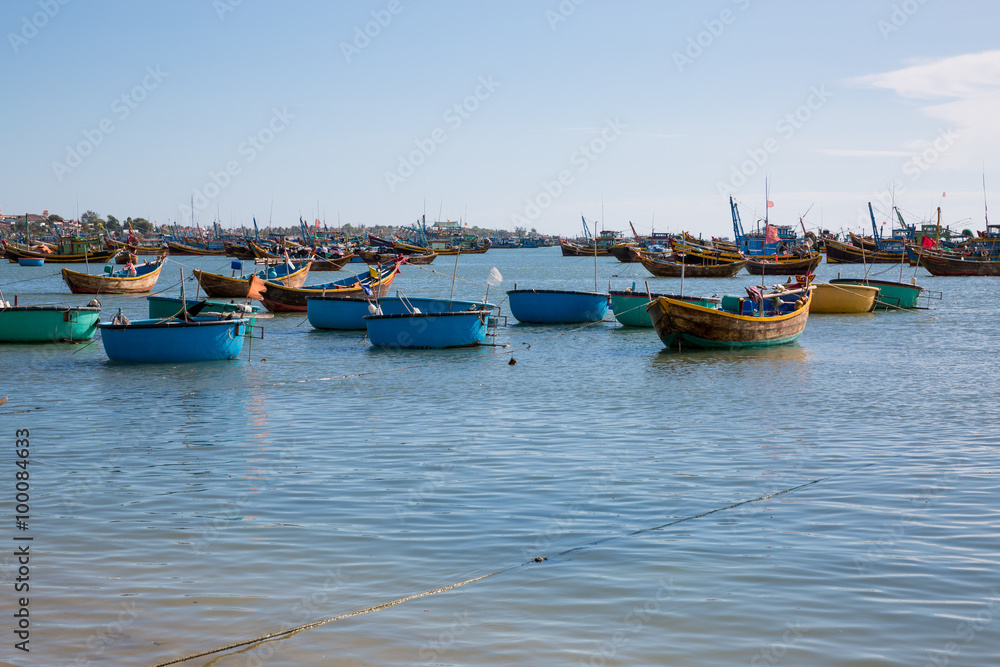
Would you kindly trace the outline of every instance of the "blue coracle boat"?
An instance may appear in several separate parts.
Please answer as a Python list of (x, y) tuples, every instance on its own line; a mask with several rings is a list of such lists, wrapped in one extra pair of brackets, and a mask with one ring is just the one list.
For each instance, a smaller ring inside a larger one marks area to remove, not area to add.
[[(372, 301), (354, 298), (337, 296), (311, 296), (306, 298), (308, 320), (313, 327), (319, 329), (346, 330), (363, 330), (367, 328), (364, 318), (372, 314), (376, 307)], [(392, 315), (409, 313), (416, 309), (425, 314), (433, 313), (477, 310), (485, 308), (490, 310), (494, 309), (495, 305), (479, 302), (429, 298), (383, 297), (377, 300), (377, 305), (383, 315)]]
[(110, 360), (126, 362), (191, 362), (235, 359), (241, 352), (249, 321), (245, 318), (211, 316), (164, 320), (146, 319), (133, 322), (123, 321), (117, 316), (112, 321), (98, 323), (106, 354)]
[(577, 291), (519, 289), (507, 291), (511, 313), (520, 323), (536, 324), (596, 322), (602, 320), (608, 312), (609, 304), (609, 295), (605, 293)]
[(384, 348), (435, 349), (471, 346), (481, 344), (485, 338), (492, 309), (488, 307), (482, 307), (476, 310), (372, 315), (364, 317), (369, 340), (373, 346)]

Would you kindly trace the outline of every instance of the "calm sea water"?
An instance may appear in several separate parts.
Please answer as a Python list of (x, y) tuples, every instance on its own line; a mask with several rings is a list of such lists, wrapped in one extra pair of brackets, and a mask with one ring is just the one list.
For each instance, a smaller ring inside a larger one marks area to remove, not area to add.
[[(944, 296), (929, 311), (811, 317), (798, 345), (740, 352), (665, 351), (651, 330), (624, 329), (611, 321), (588, 327), (512, 325), (499, 331), (498, 347), (442, 351), (372, 350), (359, 333), (319, 332), (296, 313), (265, 321), (265, 333), (239, 361), (192, 365), (110, 364), (100, 346), (4, 346), (0, 353), (4, 431), (2, 588), (6, 621), (0, 658), (14, 665), (151, 665), (487, 575), (485, 579), (378, 611), (339, 620), (286, 638), (182, 663), (226, 667), (265, 665), (993, 665), (1000, 655), (1000, 384), (996, 374), (998, 278), (930, 278), (921, 268), (917, 281)], [(501, 270), (505, 283), (490, 296), (518, 287), (594, 289), (595, 262), (549, 248), (460, 257), (455, 297), (481, 299), (490, 266)], [(14, 512), (14, 432), (31, 430), (31, 653), (14, 649)], [(87, 302), (67, 293), (55, 265), (34, 269), (0, 265), (0, 289), (23, 304)], [(449, 296), (454, 260), (440, 257), (430, 268), (405, 267), (394, 287), (408, 295)], [(678, 292), (680, 280), (649, 277), (642, 267), (599, 258), (596, 285)], [(228, 258), (179, 258), (164, 269), (158, 287), (177, 295), (178, 267), (227, 271)], [(738, 293), (758, 279), (744, 274), (731, 280), (686, 280), (687, 294)], [(105, 320), (121, 307), (131, 319), (145, 316), (143, 297), (103, 297)], [(823, 265), (819, 277), (858, 275), (862, 267)], [(880, 278), (899, 279), (899, 268), (875, 267)], [(316, 273), (310, 283), (345, 276)]]

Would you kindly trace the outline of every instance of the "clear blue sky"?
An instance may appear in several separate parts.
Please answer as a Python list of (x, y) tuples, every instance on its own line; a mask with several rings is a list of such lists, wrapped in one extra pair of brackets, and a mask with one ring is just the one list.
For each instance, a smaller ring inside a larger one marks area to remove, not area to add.
[(745, 225), (762, 215), (768, 177), (771, 222), (793, 225), (808, 208), (807, 226), (858, 230), (869, 199), (885, 218), (890, 188), (910, 221), (931, 217), (939, 204), (952, 227), (983, 229), (983, 176), (1000, 222), (1000, 5), (988, 1), (852, 0), (835, 3), (740, 0), (683, 2), (573, 0), (297, 2), (218, 0), (145, 1), (11, 0), (0, 5), (4, 94), (0, 204), (4, 214), (49, 211), (70, 217), (89, 209), (104, 215), (183, 221), (193, 195), (200, 224), (249, 225), (251, 217), (284, 225), (319, 217), (329, 224), (408, 224), (423, 214), (509, 230), (517, 223), (546, 233), (576, 235), (582, 214), (604, 228), (650, 230), (731, 235), (728, 193), (739, 200)]

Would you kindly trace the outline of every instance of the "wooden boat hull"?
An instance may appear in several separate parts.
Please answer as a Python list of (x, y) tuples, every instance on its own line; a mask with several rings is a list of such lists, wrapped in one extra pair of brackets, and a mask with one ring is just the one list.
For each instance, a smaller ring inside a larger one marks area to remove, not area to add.
[(471, 311), (440, 312), (369, 315), (364, 318), (369, 340), (374, 347), (385, 348), (420, 349), (440, 349), (475, 346), (482, 343), (486, 335), (491, 309), (484, 308)]
[(860, 264), (865, 263), (869, 264), (880, 263), (899, 263), (908, 261), (904, 253), (896, 253), (880, 252), (844, 243), (827, 238), (825, 245), (826, 263), (853, 263)]
[(148, 272), (134, 277), (119, 277), (103, 275), (94, 275), (78, 272), (65, 268), (61, 270), (64, 281), (74, 294), (137, 294), (150, 292), (155, 285), (163, 265), (162, 260), (156, 263), (154, 268)]
[(511, 312), (518, 322), (528, 324), (584, 323), (603, 320), (608, 310), (609, 296), (604, 293), (577, 291), (516, 289), (507, 292)]
[(679, 277), (683, 276), (689, 278), (728, 278), (734, 276), (747, 265), (747, 260), (743, 259), (712, 264), (693, 264), (681, 263), (663, 259), (656, 259), (644, 253), (639, 253), (640, 262), (652, 275), (660, 277)]
[(147, 319), (128, 324), (98, 323), (105, 351), (110, 361), (154, 363), (179, 363), (235, 359), (240, 354), (249, 322), (243, 318), (225, 320), (214, 317), (199, 317), (190, 322), (175, 320), (166, 321)]
[(167, 240), (166, 245), (168, 250), (168, 254), (179, 256), (225, 256), (225, 248), (217, 249), (213, 249), (191, 246)]
[(652, 328), (653, 324), (646, 309), (649, 302), (662, 296), (676, 299), (711, 307), (720, 303), (720, 299), (716, 297), (706, 297), (686, 296), (653, 293), (648, 296), (640, 292), (628, 291), (610, 291), (611, 308), (617, 321), (624, 326)]
[(607, 247), (595, 247), (592, 245), (588, 246), (567, 241), (560, 241), (559, 243), (563, 256), (598, 256), (609, 256), (612, 254)]
[(694, 256), (711, 258), (721, 263), (728, 262), (739, 261), (746, 258), (741, 254), (729, 244), (723, 247), (710, 247), (700, 244), (694, 242), (677, 239), (671, 239), (671, 246), (675, 253), (681, 253)]
[(88, 306), (14, 306), (0, 309), (0, 343), (34, 343), (75, 342), (91, 340), (95, 335), (100, 315), (100, 308)]
[(637, 246), (633, 244), (619, 244), (608, 247), (608, 253), (613, 256), (621, 262), (626, 263), (634, 263), (639, 261), (638, 256), (634, 251)]
[(349, 253), (339, 258), (329, 258), (313, 259), (312, 264), (311, 271), (321, 271), (326, 272), (335, 271), (339, 271), (355, 257), (354, 253)]
[[(384, 264), (389, 263), (395, 260), (397, 255), (393, 254), (368, 251), (363, 250), (358, 253), (361, 259), (368, 264)], [(418, 265), (426, 265), (431, 263), (437, 258), (438, 254), (434, 252), (431, 252), (420, 255), (416, 254), (403, 255), (406, 263)]]
[(253, 241), (249, 241), (248, 244), (250, 250), (256, 259), (277, 259), (284, 260), (284, 254), (276, 254), (271, 252), (262, 246)]
[(823, 255), (816, 253), (811, 256), (804, 258), (784, 259), (779, 256), (770, 258), (765, 260), (753, 258), (748, 260), (746, 267), (749, 273), (755, 275), (780, 275), (784, 276), (811, 273), (821, 262)]
[[(206, 295), (213, 298), (235, 298), (244, 299), (249, 298), (251, 287), (250, 276), (241, 277), (231, 277), (195, 269), (191, 271)], [(267, 280), (279, 283), (293, 288), (300, 287), (304, 284), (311, 269), (311, 264), (308, 262), (290, 274), (266, 278)]]
[(973, 256), (958, 258), (946, 256), (925, 250), (919, 257), (919, 263), (934, 276), (1000, 276), (1000, 260), (996, 256), (978, 257)]
[(167, 250), (166, 246), (153, 246), (133, 245), (118, 241), (107, 241), (112, 247), (121, 250), (127, 250), (132, 253), (142, 256), (162, 256)]
[(878, 287), (880, 291), (876, 301), (876, 310), (903, 309), (914, 309), (919, 307), (919, 301), (924, 288), (919, 285), (870, 279), (859, 278), (857, 279), (833, 279), (828, 282), (834, 285), (849, 285), (854, 284)]
[[(261, 302), (270, 312), (308, 312), (307, 296), (342, 296), (364, 300), (372, 296), (382, 297), (386, 295), (398, 272), (395, 267), (389, 270), (383, 267), (381, 276), (378, 280), (366, 281), (367, 274), (361, 274), (323, 286), (293, 288), (267, 281), (260, 297)], [(365, 292), (364, 285), (368, 285), (371, 295)]]
[(458, 254), (482, 254), (488, 251), (491, 246), (487, 245), (483, 247), (473, 248), (434, 248), (416, 245), (397, 241), (392, 244), (395, 250), (404, 254), (410, 254), (425, 255), (431, 253), (438, 255), (443, 255), (452, 256)]
[[(374, 300), (337, 296), (311, 296), (306, 298), (308, 319), (313, 328), (333, 330), (366, 330), (365, 318), (372, 314), (369, 309), (370, 304), (375, 307)], [(424, 313), (456, 312), (496, 308), (493, 304), (478, 302), (443, 299), (422, 298), (383, 297), (378, 300), (377, 305), (384, 315), (407, 314), (415, 308)]]
[(18, 263), (20, 258), (28, 258), (41, 259), (48, 263), (101, 263), (111, 259), (116, 254), (117, 250), (102, 250), (91, 253), (43, 253), (21, 248), (5, 242), (3, 244), (8, 258), (11, 263)]
[(846, 284), (836, 285), (828, 283), (812, 283), (810, 313), (836, 314), (865, 313), (874, 311), (880, 291), (878, 287), (855, 284)]
[(804, 329), (809, 313), (809, 298), (796, 310), (788, 314), (762, 317), (738, 314), (697, 305), (665, 297), (649, 302), (647, 309), (658, 337), (668, 347), (692, 347), (722, 349), (765, 347), (788, 344), (796, 341)]

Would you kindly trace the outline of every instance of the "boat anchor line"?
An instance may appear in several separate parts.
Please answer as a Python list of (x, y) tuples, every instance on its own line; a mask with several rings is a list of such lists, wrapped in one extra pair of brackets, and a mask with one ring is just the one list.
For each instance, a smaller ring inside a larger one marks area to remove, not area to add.
[(158, 663), (150, 667), (165, 667), (255, 644), (289, 638), (303, 631), (316, 628), (329, 623), (357, 616), (381, 611), (419, 598), (442, 593), (489, 578), (502, 573), (543, 562), (553, 558), (578, 552), (613, 540), (627, 538), (662, 529), (750, 504), (760, 502), (785, 494), (791, 493), (822, 482), (874, 465), (874, 462), (850, 470), (805, 482), (801, 484), (768, 494), (678, 519), (656, 526), (641, 529), (620, 535), (609, 536), (586, 544), (566, 549), (555, 553), (550, 556), (538, 556), (528, 561), (504, 567), (489, 573), (430, 590), (395, 599), (387, 602), (254, 638), (233, 643), (180, 658)]

